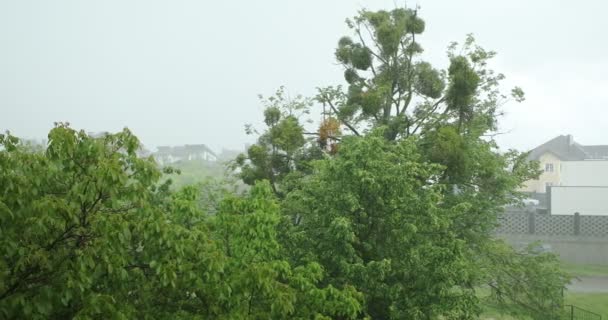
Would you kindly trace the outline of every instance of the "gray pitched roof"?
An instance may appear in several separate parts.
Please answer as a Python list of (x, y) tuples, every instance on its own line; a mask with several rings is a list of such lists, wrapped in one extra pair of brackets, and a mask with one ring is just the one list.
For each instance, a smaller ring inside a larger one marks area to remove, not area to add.
[(588, 146), (582, 146), (583, 150), (585, 151), (587, 155), (587, 159), (607, 159), (608, 157), (608, 145), (590, 145)]
[(578, 144), (573, 141), (572, 136), (568, 135), (560, 135), (533, 149), (528, 155), (528, 159), (533, 160), (538, 160), (540, 156), (548, 152), (550, 152), (562, 160), (581, 160), (585, 159), (585, 153)]
[(584, 146), (574, 141), (571, 135), (560, 135), (531, 150), (528, 156), (528, 159), (533, 160), (538, 160), (540, 156), (548, 152), (552, 153), (563, 161), (570, 161), (594, 159), (603, 159), (608, 158), (608, 145)]

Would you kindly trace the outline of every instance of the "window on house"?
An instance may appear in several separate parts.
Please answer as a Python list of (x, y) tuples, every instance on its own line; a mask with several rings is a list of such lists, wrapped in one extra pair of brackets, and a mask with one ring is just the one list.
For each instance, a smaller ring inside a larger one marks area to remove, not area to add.
[(550, 188), (550, 187), (554, 185), (553, 182), (546, 182), (545, 185), (545, 191), (548, 192)]
[(552, 172), (554, 171), (554, 167), (552, 163), (546, 163), (545, 166), (545, 172)]

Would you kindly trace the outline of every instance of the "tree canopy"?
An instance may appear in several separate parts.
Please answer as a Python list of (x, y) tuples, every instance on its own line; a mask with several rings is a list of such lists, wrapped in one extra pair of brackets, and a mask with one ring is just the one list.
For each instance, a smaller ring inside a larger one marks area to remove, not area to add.
[[(488, 68), (494, 53), (478, 46), (472, 36), (448, 46), (447, 69), (438, 69), (423, 59), (423, 49), (417, 39), (426, 27), (417, 10), (398, 8), (391, 11), (363, 11), (346, 22), (353, 34), (340, 38), (334, 56), (344, 70), (345, 85), (320, 88), (316, 97), (289, 97), (282, 88), (263, 101), (265, 129), (259, 132), (248, 126), (249, 133), (258, 134), (258, 141), (233, 161), (232, 168), (250, 189), (243, 193), (229, 192), (214, 184), (171, 188), (172, 167), (160, 169), (153, 159), (138, 157), (139, 140), (128, 130), (95, 138), (60, 122), (51, 131), (45, 148), (31, 148), (10, 134), (0, 135), (0, 318), (61, 319), (70, 318), (167, 319), (475, 319), (487, 303), (511, 313), (544, 320), (555, 317), (563, 304), (561, 291), (569, 278), (560, 271), (556, 256), (531, 250), (517, 251), (492, 235), (503, 207), (521, 197), (516, 188), (539, 173), (523, 154), (513, 150), (501, 152), (493, 139), (504, 102), (524, 99), (520, 88), (502, 94), (503, 75)], [(307, 116), (321, 118), (318, 130), (307, 130)]]
[[(236, 162), (244, 169), (244, 182), (253, 183), (245, 173), (263, 169), (266, 174), (257, 178), (271, 180), (281, 198), (285, 219), (283, 236), (293, 262), (318, 261), (329, 273), (328, 282), (335, 286), (353, 285), (366, 297), (363, 315), (376, 319), (466, 319), (475, 317), (484, 303), (478, 295), (481, 288), (489, 288), (494, 293), (490, 299), (507, 310), (518, 310), (539, 319), (551, 318), (562, 303), (561, 289), (569, 279), (559, 271), (556, 258), (529, 252), (517, 252), (493, 236), (498, 214), (521, 196), (517, 191), (523, 182), (538, 175), (536, 167), (517, 151), (501, 152), (493, 138), (505, 102), (523, 100), (523, 91), (516, 87), (507, 94), (501, 92), (504, 75), (489, 69), (489, 63), (496, 53), (482, 49), (469, 34), (463, 44), (451, 43), (447, 50), (448, 68), (442, 71), (424, 60), (422, 46), (416, 39), (424, 30), (424, 22), (415, 10), (399, 8), (391, 11), (362, 11), (346, 23), (354, 34), (339, 39), (335, 55), (337, 62), (343, 66), (346, 85), (320, 88), (314, 104), (306, 108), (313, 113), (317, 110), (322, 119), (318, 131), (304, 144), (305, 133), (301, 121), (296, 141), (300, 151), (287, 151), (268, 143), (273, 127), (262, 133), (259, 142)], [(316, 149), (315, 157), (304, 162), (305, 170), (295, 158), (292, 166), (275, 167), (267, 161), (262, 168), (251, 150), (283, 156)], [(535, 269), (542, 270), (531, 281), (528, 272)], [(286, 109), (293, 102), (277, 99)]]
[(340, 317), (353, 318), (360, 312), (362, 296), (351, 287), (338, 288), (321, 284), (326, 273), (318, 263), (312, 262), (302, 265), (292, 265), (281, 255), (282, 249), (276, 235), (280, 218), (277, 204), (268, 183), (258, 183), (245, 198), (227, 197), (219, 204), (219, 212), (212, 216), (202, 211), (197, 202), (198, 191), (190, 186), (175, 193), (169, 192), (169, 183), (158, 184), (161, 173), (152, 159), (137, 158), (136, 151), (140, 143), (128, 130), (94, 139), (61, 123), (49, 133), (49, 144), (44, 152), (32, 152), (23, 148), (18, 139), (9, 135), (0, 135), (0, 220), (0, 315), (4, 318), (57, 319), (130, 318), (155, 319), (195, 318), (206, 319), (331, 318)]

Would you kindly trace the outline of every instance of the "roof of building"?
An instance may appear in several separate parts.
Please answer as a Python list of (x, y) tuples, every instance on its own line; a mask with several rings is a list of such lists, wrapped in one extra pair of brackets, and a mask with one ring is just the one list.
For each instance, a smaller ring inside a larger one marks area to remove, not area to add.
[(531, 150), (528, 156), (528, 159), (533, 160), (537, 160), (544, 154), (549, 152), (552, 153), (560, 159), (566, 161), (606, 159), (608, 158), (608, 145), (598, 145), (584, 146), (574, 141), (572, 135), (560, 135)]
[(608, 145), (590, 145), (588, 146), (582, 146), (583, 150), (587, 153), (588, 159), (607, 159), (608, 157)]

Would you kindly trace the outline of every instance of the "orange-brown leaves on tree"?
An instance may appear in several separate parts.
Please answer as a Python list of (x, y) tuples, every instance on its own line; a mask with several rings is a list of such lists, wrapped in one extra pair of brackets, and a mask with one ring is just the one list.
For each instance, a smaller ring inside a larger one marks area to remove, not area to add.
[(336, 142), (336, 138), (341, 134), (340, 126), (340, 122), (335, 118), (329, 117), (322, 122), (319, 128), (319, 142), (322, 148), (325, 148), (333, 154), (337, 149), (335, 146)]

